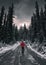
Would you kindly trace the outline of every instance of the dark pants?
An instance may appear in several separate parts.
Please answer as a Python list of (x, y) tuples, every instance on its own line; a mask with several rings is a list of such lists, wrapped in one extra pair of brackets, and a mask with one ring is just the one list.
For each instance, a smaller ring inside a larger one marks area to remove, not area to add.
[(24, 55), (24, 47), (22, 47), (22, 55)]

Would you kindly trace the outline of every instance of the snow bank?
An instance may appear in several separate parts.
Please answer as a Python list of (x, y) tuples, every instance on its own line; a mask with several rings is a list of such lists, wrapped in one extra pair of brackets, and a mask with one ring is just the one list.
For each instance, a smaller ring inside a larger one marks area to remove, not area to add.
[(0, 54), (4, 53), (10, 50), (15, 50), (20, 44), (18, 43), (20, 42), (16, 43), (13, 45), (8, 45), (10, 46), (0, 48)]
[(37, 54), (39, 56), (42, 58), (46, 59), (46, 55), (44, 55), (38, 52), (30, 46), (30, 43), (27, 47)]
[(18, 42), (12, 46), (11, 49), (14, 50), (21, 44)]

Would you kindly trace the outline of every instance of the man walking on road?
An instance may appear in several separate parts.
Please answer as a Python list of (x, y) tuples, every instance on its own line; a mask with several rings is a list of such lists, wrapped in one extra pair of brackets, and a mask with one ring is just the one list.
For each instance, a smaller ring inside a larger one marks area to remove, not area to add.
[(22, 41), (20, 44), (20, 45), (22, 49), (22, 55), (24, 55), (24, 51), (25, 43)]

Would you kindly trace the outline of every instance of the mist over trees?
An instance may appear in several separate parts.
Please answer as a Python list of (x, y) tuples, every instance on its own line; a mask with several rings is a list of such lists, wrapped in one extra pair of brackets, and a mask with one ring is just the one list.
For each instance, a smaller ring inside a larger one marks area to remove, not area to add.
[[(24, 40), (29, 40), (33, 43), (35, 40), (39, 40), (40, 44), (41, 42), (42, 44), (43, 40), (46, 40), (46, 1), (43, 9), (42, 6), (40, 10), (39, 7), (37, 0), (35, 3), (35, 13), (33, 13), (33, 16), (31, 18), (31, 23), (28, 29), (27, 29), (25, 24), (24, 23), (24, 27), (20, 27), (20, 29), (17, 28), (17, 26), (13, 25), (13, 17), (14, 11), (14, 7), (13, 2), (11, 6), (9, 6), (8, 11), (8, 13), (5, 13), (5, 8), (6, 7), (2, 6), (0, 14), (0, 42), (1, 40), (4, 44), (4, 42), (8, 44), (13, 41), (19, 41), (23, 39)], [(17, 21), (16, 20), (16, 22), (17, 22)]]

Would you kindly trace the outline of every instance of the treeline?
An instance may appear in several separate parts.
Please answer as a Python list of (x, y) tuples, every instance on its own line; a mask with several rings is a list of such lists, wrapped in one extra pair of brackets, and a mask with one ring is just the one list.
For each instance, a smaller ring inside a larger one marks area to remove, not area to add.
[(31, 36), (31, 40), (33, 43), (36, 39), (39, 40), (40, 44), (41, 43), (45, 40), (46, 40), (46, 0), (45, 0), (45, 4), (43, 9), (42, 6), (40, 10), (39, 7), (37, 0), (35, 3), (35, 13), (33, 13), (33, 15), (31, 19), (31, 28), (30, 26), (31, 34), (30, 32)]
[[(2, 6), (0, 13), (0, 42), (7, 43), (8, 44), (13, 41), (13, 42), (18, 41), (23, 39), (24, 40), (28, 39), (27, 38), (28, 33), (27, 35), (28, 32), (28, 29), (27, 29), (25, 24), (24, 27), (20, 27), (19, 31), (16, 25), (15, 27), (14, 23), (13, 25), (13, 21), (14, 15), (13, 17), (14, 13), (13, 15), (14, 11), (14, 7), (13, 2), (12, 4), (8, 9), (7, 14), (4, 6)], [(17, 21), (16, 20), (16, 22), (17, 22)]]
[(12, 31), (13, 33), (13, 28), (12, 30), (13, 26), (12, 27), (13, 19), (13, 7), (14, 9), (13, 3), (9, 8), (7, 13), (4, 11), (6, 11), (4, 6), (2, 6), (0, 13), (0, 42), (1, 40), (4, 44), (5, 41), (5, 43), (9, 43), (13, 38), (12, 34), (13, 35)]
[[(14, 18), (13, 14), (14, 10), (14, 5), (12, 4), (9, 8), (7, 13), (5, 13), (5, 8), (3, 5), (0, 12), (0, 42), (1, 40), (4, 44), (4, 42), (8, 44), (13, 41), (19, 41), (23, 39), (24, 40), (30, 40), (32, 42), (36, 41), (34, 40), (39, 40), (40, 43), (44, 42), (42, 41), (46, 39), (46, 4), (45, 2), (45, 6), (43, 9), (42, 6), (40, 11), (38, 3), (36, 0), (35, 5), (35, 9), (36, 9), (34, 14), (33, 12), (33, 16), (31, 18), (31, 23), (28, 29), (27, 29), (25, 24), (24, 27), (20, 27), (19, 31), (17, 27), (18, 26), (13, 25), (13, 16)], [(17, 22), (17, 21), (16, 20), (16, 22)]]

